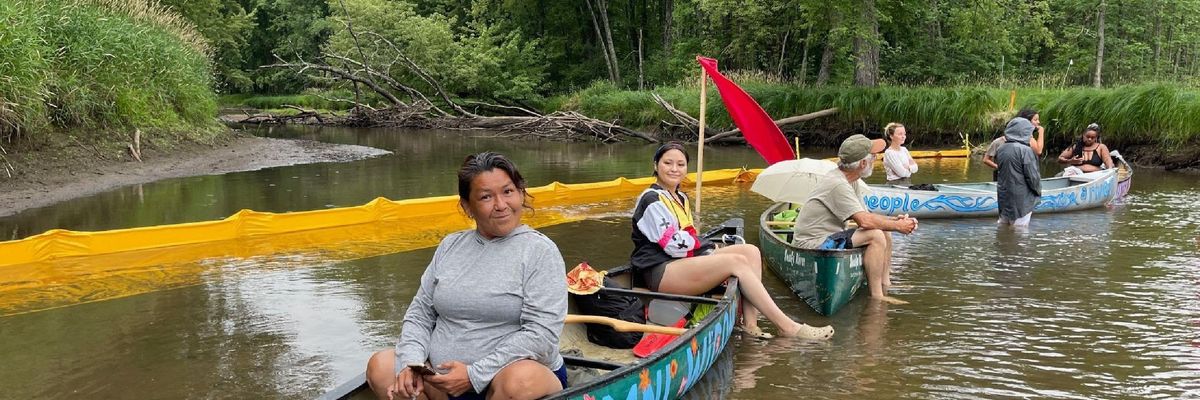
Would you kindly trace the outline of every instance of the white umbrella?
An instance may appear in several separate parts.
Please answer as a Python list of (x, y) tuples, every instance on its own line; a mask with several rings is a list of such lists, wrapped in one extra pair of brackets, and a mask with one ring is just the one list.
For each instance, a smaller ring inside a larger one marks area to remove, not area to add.
[(827, 160), (822, 160), (804, 158), (778, 162), (764, 169), (757, 177), (751, 188), (755, 192), (777, 202), (783, 202), (802, 203), (806, 201), (814, 185), (818, 182), (830, 171), (838, 167), (835, 163)]

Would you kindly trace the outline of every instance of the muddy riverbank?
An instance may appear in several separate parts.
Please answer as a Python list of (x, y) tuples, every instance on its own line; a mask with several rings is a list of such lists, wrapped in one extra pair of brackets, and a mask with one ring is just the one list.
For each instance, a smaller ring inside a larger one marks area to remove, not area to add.
[(243, 134), (234, 134), (213, 144), (181, 143), (168, 149), (144, 148), (141, 162), (125, 157), (105, 157), (82, 146), (25, 153), (10, 153), (8, 157), (16, 174), (0, 176), (0, 216), (11, 215), (24, 210), (46, 206), (66, 200), (90, 195), (124, 186), (151, 182), (169, 178), (218, 174), (300, 164), (351, 161), (388, 154), (388, 151), (365, 146), (324, 143), (310, 140), (262, 138)]

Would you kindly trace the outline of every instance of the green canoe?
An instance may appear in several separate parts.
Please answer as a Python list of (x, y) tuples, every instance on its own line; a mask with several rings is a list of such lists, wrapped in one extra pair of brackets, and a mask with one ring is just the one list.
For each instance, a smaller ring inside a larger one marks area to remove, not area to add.
[(865, 283), (862, 249), (840, 250), (814, 250), (797, 248), (791, 244), (792, 225), (781, 225), (772, 222), (775, 214), (786, 209), (788, 203), (776, 203), (765, 211), (760, 218), (760, 243), (761, 251), (769, 268), (778, 276), (785, 281), (793, 292), (819, 313), (827, 316), (832, 315), (849, 302)]

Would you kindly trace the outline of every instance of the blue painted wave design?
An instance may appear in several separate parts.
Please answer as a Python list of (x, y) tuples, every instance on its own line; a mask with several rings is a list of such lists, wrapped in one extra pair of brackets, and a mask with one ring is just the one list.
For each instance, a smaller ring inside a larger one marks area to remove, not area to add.
[(1040, 211), (1051, 211), (1099, 203), (1107, 200), (1114, 194), (1116, 177), (1114, 175), (1104, 179), (1101, 183), (1094, 185), (1084, 185), (1080, 186), (1079, 190), (1071, 192), (1063, 192), (1052, 195), (1045, 195), (1040, 198), (1035, 208), (1035, 212)]
[[(954, 194), (941, 194), (923, 200), (919, 197), (906, 193), (902, 195), (864, 195), (863, 200), (869, 211), (890, 215), (905, 213), (938, 212), (949, 211), (966, 214), (991, 213), (999, 210), (997, 196), (989, 194), (977, 196)], [(1113, 175), (1105, 178), (1102, 182), (1077, 186), (1078, 190), (1066, 191), (1040, 197), (1034, 208), (1038, 212), (1057, 211), (1091, 205), (1106, 201), (1115, 194), (1117, 178)]]
[(869, 210), (885, 212), (889, 215), (900, 212), (909, 213), (924, 211), (941, 211), (950, 210), (962, 213), (971, 213), (986, 212), (998, 209), (998, 204), (995, 196), (988, 195), (982, 196), (938, 195), (923, 201), (917, 198), (912, 198), (908, 193), (903, 196), (878, 196), (874, 195), (864, 196), (864, 202)]

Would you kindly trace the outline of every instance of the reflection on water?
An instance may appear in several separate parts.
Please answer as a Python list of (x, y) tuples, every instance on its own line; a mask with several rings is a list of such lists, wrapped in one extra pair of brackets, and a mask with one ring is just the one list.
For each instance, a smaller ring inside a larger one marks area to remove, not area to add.
[[(551, 182), (580, 183), (651, 175), (651, 154), (657, 146), (638, 142), (609, 145), (590, 143), (525, 142), (506, 139), (470, 136), (473, 132), (294, 127), (271, 128), (270, 135), (369, 146), (392, 151), (390, 155), (355, 162), (310, 164), (212, 176), (181, 178), (124, 188), (0, 218), (0, 239), (6, 240), (30, 236), (54, 228), (88, 231), (220, 219), (247, 208), (259, 211), (284, 212), (360, 205), (380, 196), (395, 200), (456, 194), (456, 170), (466, 155), (487, 150), (498, 151), (509, 156), (522, 171), (530, 186), (540, 186)], [(765, 165), (757, 155), (744, 148), (709, 148), (706, 152), (706, 169), (749, 167), (758, 168)]]
[[(734, 339), (728, 355), (730, 368), (718, 370), (712, 383), (692, 390), (696, 398), (965, 398), (1030, 397), (1071, 398), (1200, 398), (1200, 250), (1196, 241), (1200, 230), (1199, 191), (1192, 176), (1140, 170), (1129, 199), (1118, 206), (1058, 215), (1035, 215), (1028, 230), (996, 226), (994, 219), (924, 220), (917, 234), (895, 237), (894, 293), (912, 304), (891, 307), (859, 296), (832, 318), (815, 315), (768, 272), (765, 283), (784, 311), (805, 322), (834, 325), (838, 333), (832, 341)], [(0, 398), (58, 398), (74, 395), (98, 398), (253, 398), (312, 397), (361, 371), (369, 353), (393, 345), (402, 316), (433, 251), (429, 248), (360, 259), (317, 253), (225, 258), (208, 261), (187, 286), (135, 296), (0, 318)], [(230, 208), (248, 207), (276, 211), (362, 203), (379, 194), (397, 198), (451, 193), (456, 156), (491, 146), (513, 153), (532, 183), (597, 181), (621, 175), (644, 175), (652, 148), (643, 145), (511, 144), (488, 139), (440, 140), (390, 131), (340, 131), (305, 134), (322, 140), (368, 144), (399, 151), (388, 160), (296, 167), (145, 185), (145, 199), (111, 193), (39, 211), (4, 223), (35, 226), (39, 217), (102, 228), (225, 216)], [(588, 220), (542, 229), (561, 249), (569, 267), (585, 260), (598, 267), (625, 263), (630, 252), (628, 211), (633, 199), (615, 199), (561, 212), (587, 216)], [(751, 230), (768, 201), (739, 186), (706, 188), (702, 224), (742, 216)], [(991, 172), (974, 160), (965, 170), (923, 165), (917, 183), (987, 179)], [(762, 166), (747, 149), (727, 148), (705, 153), (711, 167)], [(286, 183), (294, 175), (298, 181), (263, 191), (263, 182)], [(110, 215), (91, 216), (88, 210), (108, 208)]]

